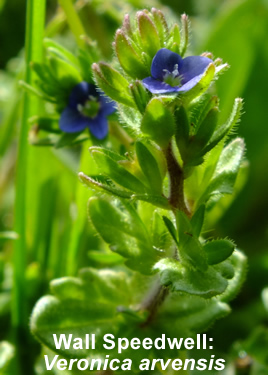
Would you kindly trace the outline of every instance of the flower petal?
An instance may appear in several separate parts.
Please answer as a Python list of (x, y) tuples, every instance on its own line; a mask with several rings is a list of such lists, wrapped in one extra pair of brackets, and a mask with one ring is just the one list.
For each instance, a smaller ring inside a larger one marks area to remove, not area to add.
[(184, 92), (188, 91), (194, 87), (201, 79), (203, 75), (204, 74), (199, 74), (201, 75), (196, 76), (184, 84), (180, 87), (177, 87), (176, 91), (179, 92)]
[(107, 119), (104, 115), (100, 114), (99, 115), (92, 119), (89, 119), (88, 123), (89, 129), (93, 136), (94, 136), (98, 139), (101, 140), (106, 137), (106, 136), (108, 133), (108, 123)]
[(204, 73), (209, 64), (213, 62), (212, 60), (206, 57), (202, 56), (190, 56), (183, 59), (182, 62), (180, 69), (179, 68), (179, 73), (182, 77), (182, 81), (181, 81), (183, 85), (187, 82), (191, 80), (195, 77), (200, 75)]
[(116, 110), (116, 103), (106, 96), (104, 95), (100, 95), (99, 100), (101, 105), (100, 110), (100, 111), (102, 114), (107, 116), (115, 112)]
[(165, 74), (164, 69), (167, 70), (172, 73), (174, 71), (174, 67), (177, 63), (179, 70), (183, 60), (180, 55), (169, 50), (165, 48), (163, 48), (158, 51), (154, 57), (152, 62), (151, 71), (152, 77), (156, 79), (163, 80), (164, 74)]
[(72, 133), (79, 132), (83, 130), (88, 126), (89, 118), (86, 117), (82, 115), (76, 110), (73, 109), (73, 108), (67, 107), (63, 110), (59, 122), (59, 126), (61, 130), (68, 133)]
[(150, 92), (154, 94), (158, 94), (169, 93), (178, 91), (178, 87), (173, 87), (166, 83), (155, 79), (151, 77), (148, 77), (142, 80), (143, 84)]
[(78, 104), (84, 104), (86, 100), (88, 100), (89, 95), (96, 97), (100, 96), (99, 95), (96, 90), (95, 86), (84, 81), (78, 84), (73, 88), (69, 97), (69, 107), (76, 109)]

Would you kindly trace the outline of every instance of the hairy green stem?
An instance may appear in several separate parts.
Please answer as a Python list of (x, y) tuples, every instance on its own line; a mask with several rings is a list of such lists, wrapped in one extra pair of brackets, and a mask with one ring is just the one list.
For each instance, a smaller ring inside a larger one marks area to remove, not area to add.
[(166, 157), (167, 165), (170, 181), (170, 190), (169, 203), (174, 209), (178, 209), (182, 211), (190, 218), (191, 214), (185, 202), (184, 189), (184, 178), (183, 171), (181, 167), (175, 157), (172, 148), (171, 141), (168, 146), (164, 151), (165, 157)]
[[(191, 214), (185, 202), (184, 189), (184, 178), (183, 171), (175, 157), (172, 148), (172, 143), (170, 142), (167, 148), (163, 150), (166, 158), (168, 171), (170, 180), (170, 191), (169, 202), (174, 210), (178, 209), (182, 211), (190, 218)], [(163, 303), (169, 292), (169, 289), (162, 286), (158, 283), (157, 286), (152, 289), (149, 295), (141, 305), (141, 309), (146, 310), (150, 313), (142, 326), (148, 326), (154, 318), (160, 305)]]

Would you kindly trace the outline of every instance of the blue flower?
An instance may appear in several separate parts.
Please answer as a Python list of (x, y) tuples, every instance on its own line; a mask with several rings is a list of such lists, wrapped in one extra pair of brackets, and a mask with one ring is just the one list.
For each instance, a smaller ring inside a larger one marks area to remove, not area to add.
[(98, 139), (102, 139), (108, 134), (108, 125), (107, 116), (115, 111), (115, 103), (109, 100), (108, 97), (100, 95), (97, 91), (95, 85), (85, 82), (81, 82), (74, 87), (71, 92), (68, 105), (62, 112), (59, 122), (59, 126), (62, 131), (69, 133), (82, 132), (85, 128), (89, 128), (90, 132)]
[(184, 92), (188, 91), (198, 83), (209, 64), (214, 62), (210, 59), (203, 56), (190, 56), (183, 59), (180, 55), (165, 48), (161, 48), (156, 54), (153, 59), (151, 69), (151, 76), (142, 80), (144, 85), (152, 94), (159, 94), (177, 92)]

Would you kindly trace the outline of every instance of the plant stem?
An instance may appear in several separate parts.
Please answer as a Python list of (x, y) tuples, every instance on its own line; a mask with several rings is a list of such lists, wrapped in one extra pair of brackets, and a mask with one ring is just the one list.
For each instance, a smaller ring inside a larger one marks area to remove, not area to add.
[(142, 304), (141, 307), (142, 310), (146, 310), (150, 313), (149, 314), (146, 320), (141, 326), (141, 327), (145, 327), (149, 325), (153, 320), (157, 312), (159, 306), (163, 303), (169, 292), (169, 289), (160, 285), (158, 281), (157, 283), (154, 287), (150, 293), (146, 298)]
[[(189, 217), (191, 217), (191, 213), (187, 207), (185, 202), (184, 191), (184, 178), (183, 171), (175, 157), (173, 153), (172, 147), (172, 143), (170, 142), (167, 148), (163, 150), (166, 158), (170, 181), (170, 193), (169, 202), (174, 210), (178, 209), (182, 211)], [(158, 308), (164, 301), (168, 295), (169, 289), (162, 286), (157, 283), (157, 284), (150, 293), (150, 294), (141, 305), (141, 309), (149, 311), (148, 317), (142, 326), (146, 326), (151, 323), (154, 318)]]
[[(27, 309), (27, 303), (25, 291), (25, 274), (27, 254), (26, 233), (26, 202), (27, 180), (28, 141), (28, 119), (38, 108), (39, 104), (39, 100), (33, 97), (29, 97), (27, 93), (24, 93), (23, 97), (22, 114), (22, 118), (18, 144), (18, 149), (16, 171), (15, 223), (14, 224), (15, 232), (19, 234), (19, 239), (15, 241), (13, 257), (13, 283), (12, 306), (12, 327), (13, 325), (16, 340), (21, 341), (18, 345), (19, 357), (23, 355), (22, 351), (23, 347), (22, 341), (25, 337), (28, 328)], [(33, 79), (33, 73), (30, 67), (30, 62), (34, 60), (38, 62), (42, 61), (43, 48), (42, 43), (45, 19), (45, 0), (28, 0), (27, 5), (26, 23), (25, 62), (25, 82), (32, 85)]]
[(77, 44), (82, 47), (83, 47), (84, 43), (82, 39), (81, 40), (81, 35), (86, 35), (86, 33), (81, 21), (77, 13), (73, 4), (72, 0), (59, 0), (59, 3), (64, 12), (65, 15), (70, 28), (72, 32), (76, 39)]
[(171, 141), (168, 146), (164, 151), (165, 157), (166, 157), (167, 165), (168, 170), (170, 179), (170, 192), (169, 203), (174, 209), (178, 209), (182, 211), (190, 218), (191, 214), (185, 203), (184, 190), (184, 178), (183, 171), (175, 157), (173, 153)]

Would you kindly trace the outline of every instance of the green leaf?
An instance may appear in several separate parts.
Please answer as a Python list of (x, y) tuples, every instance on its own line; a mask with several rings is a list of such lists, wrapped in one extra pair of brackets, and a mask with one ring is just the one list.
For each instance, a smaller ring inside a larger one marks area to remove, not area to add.
[(41, 91), (40, 91), (32, 86), (23, 81), (19, 81), (19, 85), (26, 91), (30, 94), (32, 94), (44, 100), (52, 103), (56, 103), (55, 99), (45, 94)]
[(191, 222), (193, 233), (198, 239), (201, 233), (204, 221), (205, 214), (205, 210), (206, 208), (204, 204), (197, 209), (192, 217)]
[(50, 71), (50, 68), (47, 63), (43, 63), (32, 62), (31, 67), (37, 76), (36, 85), (48, 98), (51, 98), (50, 101), (56, 102), (55, 96), (56, 97), (58, 96), (56, 95), (61, 95), (62, 91), (57, 81)]
[(146, 189), (145, 185), (137, 178), (132, 174), (130, 173), (124, 168), (103, 152), (103, 150), (98, 150), (94, 149), (91, 150), (91, 154), (96, 162), (101, 172), (109, 177), (121, 186), (122, 186), (131, 191), (139, 193), (145, 193)]
[(195, 235), (190, 221), (186, 215), (182, 212), (178, 210), (176, 213), (176, 218), (178, 230), (179, 240), (179, 244), (178, 251), (181, 258), (182, 263), (185, 263), (185, 265), (189, 265), (194, 268), (201, 271), (205, 271), (208, 267), (207, 262), (207, 257), (205, 252), (203, 249), (201, 244), (198, 239)]
[[(116, 305), (120, 304), (125, 305), (131, 304), (132, 295), (129, 294), (130, 280), (126, 273), (121, 271), (115, 271), (110, 269), (98, 270), (91, 268), (84, 268), (79, 271), (79, 276), (83, 281), (85, 285), (85, 290), (90, 290), (95, 288), (100, 300), (112, 301)], [(117, 255), (116, 253), (111, 255)]]
[(235, 101), (232, 112), (229, 119), (228, 120), (225, 124), (217, 128), (210, 140), (210, 141), (204, 149), (203, 151), (204, 155), (206, 153), (216, 146), (224, 137), (230, 133), (230, 132), (238, 122), (240, 119), (243, 106), (243, 100), (240, 98), (236, 98)]
[[(198, 333), (206, 331), (213, 324), (215, 320), (221, 318), (230, 313), (230, 308), (227, 304), (220, 302), (217, 298), (207, 299), (192, 295), (191, 295), (189, 299), (189, 295), (180, 293), (178, 298), (170, 298), (168, 304), (166, 304), (165, 308), (161, 309), (158, 314), (158, 320), (161, 331), (166, 333), (167, 337), (189, 337), (194, 333)], [(167, 319), (167, 314), (170, 319)]]
[(119, 255), (115, 253), (110, 253), (112, 252), (107, 253), (99, 250), (89, 250), (87, 254), (90, 261), (90, 262), (98, 267), (102, 266), (103, 267), (110, 267), (124, 262), (124, 258)]
[[(55, 146), (56, 148), (60, 148), (68, 146), (73, 144), (76, 143), (78, 137), (80, 137), (82, 133), (80, 132), (78, 133), (65, 133), (61, 134), (60, 138), (59, 139), (56, 143)], [(86, 135), (85, 134), (82, 141), (83, 141), (89, 138)]]
[(220, 297), (221, 301), (226, 302), (228, 302), (235, 298), (239, 291), (240, 291), (241, 287), (245, 280), (247, 272), (247, 259), (245, 255), (240, 251), (236, 249), (230, 258), (233, 268), (234, 266), (235, 273), (234, 277), (229, 281), (228, 286), (226, 290), (222, 296)]
[(174, 225), (170, 219), (168, 217), (164, 216), (163, 215), (163, 220), (170, 234), (177, 245), (178, 245), (177, 231)]
[(78, 52), (78, 61), (81, 73), (82, 76), (85, 81), (89, 83), (94, 84), (93, 74), (92, 71), (92, 67), (93, 63), (100, 60), (100, 57), (95, 44), (92, 47), (92, 51), (94, 50), (95, 52), (90, 53), (89, 49), (85, 50), (80, 48)]
[(191, 115), (190, 122), (194, 124), (194, 128), (195, 132), (197, 132), (200, 126), (200, 125), (204, 120), (208, 114), (210, 110), (214, 108), (219, 106), (219, 98), (216, 96), (212, 96), (209, 94), (204, 94), (204, 95), (192, 104), (190, 109), (191, 113)]
[(112, 195), (112, 196), (116, 196), (121, 198), (130, 199), (132, 195), (132, 192), (126, 190), (120, 189), (114, 185), (108, 184), (110, 185), (101, 182), (93, 178), (88, 176), (81, 172), (77, 175), (83, 184), (84, 184), (91, 189), (94, 190), (105, 192)]
[(94, 77), (97, 84), (106, 94), (114, 100), (118, 102), (126, 105), (132, 107), (136, 106), (135, 105), (132, 98), (129, 93), (128, 85), (128, 81), (117, 71), (111, 67), (107, 64), (102, 62), (98, 64), (94, 63), (92, 66)]
[(136, 152), (139, 164), (143, 173), (147, 180), (149, 184), (152, 191), (161, 195), (162, 191), (162, 177), (160, 172), (158, 166), (157, 162), (146, 146), (142, 142), (138, 141), (137, 141), (135, 147), (136, 145)]
[[(72, 334), (74, 338), (84, 338), (86, 333), (96, 333), (96, 340), (102, 340), (102, 335), (110, 331), (112, 321), (116, 315), (116, 307), (110, 303), (104, 303), (100, 302), (96, 303), (90, 298), (81, 300), (72, 298), (61, 300), (54, 296), (43, 296), (37, 303), (34, 308), (31, 318), (30, 324), (31, 330), (35, 337), (52, 350), (55, 351), (55, 346), (53, 334), (59, 335), (63, 334), (67, 335)], [(70, 349), (64, 349), (63, 344), (57, 352), (65, 357), (78, 358), (76, 357), (84, 358), (88, 356), (88, 350), (84, 347), (78, 350), (73, 348), (71, 344)]]
[(58, 116), (56, 117), (45, 117), (35, 116), (30, 119), (29, 120), (30, 124), (35, 126), (35, 125), (39, 128), (37, 129), (43, 130), (50, 133), (60, 134), (61, 132), (61, 130), (59, 128), (59, 120)]
[(228, 194), (232, 194), (233, 189), (242, 159), (244, 151), (244, 142), (241, 138), (237, 138), (231, 142), (226, 146), (221, 154), (211, 181), (205, 191), (201, 197), (198, 202), (197, 207), (201, 204), (207, 201), (211, 196), (215, 195)]
[(150, 71), (148, 71), (147, 67), (144, 65), (140, 56), (138, 56), (130, 41), (126, 36), (122, 30), (117, 30), (115, 38), (115, 48), (118, 59), (122, 67), (129, 76), (135, 79), (142, 79), (150, 75)]
[(62, 46), (62, 45), (51, 39), (47, 38), (45, 38), (44, 41), (44, 46), (50, 53), (63, 59), (67, 62), (68, 62), (75, 66), (73, 67), (77, 67), (79, 66), (79, 62), (77, 58), (69, 51)]
[(218, 271), (225, 279), (230, 280), (235, 276), (235, 271), (231, 261), (231, 258), (228, 258), (228, 259), (216, 265), (215, 265), (214, 269)]
[(156, 209), (153, 214), (152, 224), (151, 228), (152, 238), (152, 242), (154, 246), (158, 249), (162, 251), (165, 251), (165, 255), (169, 248), (172, 244), (172, 242), (169, 233), (161, 215), (158, 209)]
[(228, 304), (216, 300), (211, 303), (206, 301), (207, 306), (201, 310), (194, 312), (188, 316), (183, 317), (180, 321), (180, 325), (187, 327), (192, 332), (200, 333), (201, 332), (207, 331), (210, 327), (215, 321), (224, 317), (231, 312), (231, 310)]
[(137, 12), (137, 22), (139, 30), (141, 42), (142, 48), (143, 46), (143, 51), (147, 53), (152, 59), (161, 47), (160, 39), (156, 28), (154, 24), (146, 13), (142, 11), (139, 12)]
[(235, 246), (232, 241), (228, 240), (220, 239), (222, 240), (213, 240), (208, 242), (203, 245), (203, 249), (204, 249), (207, 255), (208, 264), (211, 265), (217, 264), (222, 262), (231, 256), (235, 248)]
[(151, 267), (156, 255), (151, 243), (150, 243), (146, 229), (135, 211), (130, 206), (126, 207), (128, 209), (128, 213), (119, 210), (115, 208), (108, 202), (102, 198), (95, 198), (90, 199), (88, 207), (90, 219), (95, 228), (100, 235), (110, 246), (111, 250), (116, 252), (122, 256), (129, 259), (127, 265), (132, 268), (136, 269), (141, 272), (147, 274), (151, 272)]
[(48, 57), (48, 62), (50, 69), (51, 74), (55, 79), (58, 83), (60, 87), (67, 90), (71, 90), (75, 85), (79, 83), (83, 80), (78, 70), (72, 65), (64, 60), (61, 59), (53, 56)]
[(90, 152), (98, 151), (102, 153), (113, 160), (113, 161), (117, 162), (122, 160), (123, 156), (109, 149), (103, 147), (97, 146), (91, 146), (89, 149)]
[(204, 155), (203, 149), (209, 141), (214, 132), (215, 129), (217, 125), (219, 115), (219, 111), (217, 107), (214, 107), (209, 111), (201, 123), (196, 133), (193, 137), (193, 139), (189, 147), (192, 147), (194, 150), (194, 154), (197, 154), (199, 157)]
[(169, 110), (164, 104), (162, 100), (157, 98), (153, 98), (149, 103), (146, 108), (146, 110), (141, 123), (141, 131), (147, 135), (161, 147), (163, 148), (167, 147), (168, 144), (175, 131), (175, 126), (173, 116)]
[(118, 111), (120, 118), (120, 120), (124, 127), (125, 127), (129, 130), (130, 134), (134, 134), (134, 136), (141, 136), (140, 125), (142, 117), (140, 112), (133, 108), (120, 104), (118, 107)]
[(170, 210), (171, 208), (168, 199), (160, 195), (156, 195), (150, 194), (146, 193), (148, 194), (132, 194), (131, 199), (134, 201), (138, 200), (150, 203), (155, 206), (161, 208)]
[[(61, 278), (55, 279), (50, 282), (50, 289), (54, 296), (60, 299), (64, 299), (66, 300), (70, 299), (83, 300), (87, 298), (87, 291), (85, 286), (81, 279), (74, 277), (63, 277)], [(94, 287), (93, 288), (91, 284), (91, 298), (93, 297), (95, 298), (97, 293)]]
[(172, 291), (181, 292), (206, 298), (210, 298), (224, 292), (228, 284), (225, 278), (218, 272), (214, 268), (210, 267), (204, 272), (203, 272), (185, 267), (177, 260), (169, 258), (161, 259), (154, 267), (154, 270), (159, 271), (161, 284), (165, 286), (170, 286)]
[(189, 120), (185, 108), (181, 105), (177, 111), (175, 111), (175, 136), (176, 142), (180, 152), (182, 158), (184, 161), (189, 151), (189, 137), (190, 131)]

